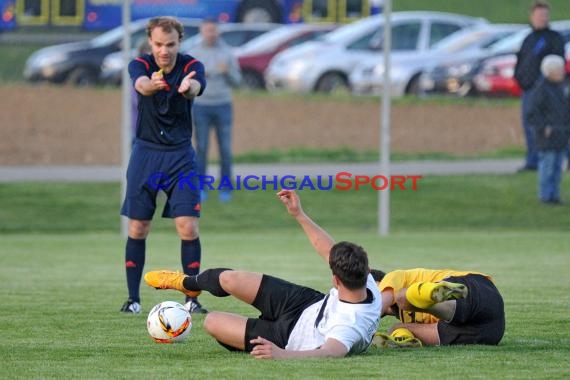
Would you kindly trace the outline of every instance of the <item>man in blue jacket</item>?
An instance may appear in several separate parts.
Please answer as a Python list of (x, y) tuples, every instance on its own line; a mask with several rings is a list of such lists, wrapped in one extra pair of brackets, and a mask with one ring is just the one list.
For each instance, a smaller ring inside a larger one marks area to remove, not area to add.
[(550, 8), (548, 4), (542, 1), (537, 1), (530, 7), (530, 23), (533, 31), (527, 36), (523, 42), (520, 50), (517, 54), (517, 62), (515, 68), (515, 78), (523, 91), (522, 100), (522, 111), (521, 115), (527, 150), (525, 164), (520, 170), (537, 170), (538, 162), (538, 155), (534, 136), (534, 132), (527, 117), (529, 105), (529, 101), (532, 95), (532, 91), (537, 81), (540, 77), (540, 64), (545, 56), (552, 54), (564, 57), (564, 41), (562, 37), (558, 32), (554, 31), (549, 28)]

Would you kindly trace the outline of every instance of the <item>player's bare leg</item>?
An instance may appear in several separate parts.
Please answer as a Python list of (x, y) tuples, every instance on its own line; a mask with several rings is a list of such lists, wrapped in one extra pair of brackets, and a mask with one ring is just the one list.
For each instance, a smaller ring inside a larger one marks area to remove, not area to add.
[(220, 276), (220, 283), (223, 289), (228, 293), (248, 304), (252, 304), (256, 297), (260, 287), (263, 275), (260, 273), (241, 271), (228, 270), (221, 273)]
[(456, 299), (436, 303), (431, 306), (424, 308), (426, 309), (419, 308), (410, 303), (406, 296), (407, 289), (405, 288), (400, 290), (396, 296), (396, 302), (400, 310), (419, 311), (428, 313), (442, 320), (446, 321), (450, 321), (454, 317), (456, 308)]
[(147, 272), (144, 277), (146, 283), (151, 286), (157, 289), (174, 289), (184, 293), (190, 297), (195, 297), (200, 294), (200, 290), (205, 290), (216, 296), (221, 297), (231, 295), (249, 304), (252, 304), (258, 292), (263, 275), (259, 273), (241, 271), (237, 271), (221, 268), (216, 269), (209, 269), (196, 276), (188, 276), (181, 273), (166, 270)]
[(224, 345), (233, 347), (239, 350), (245, 350), (245, 339), (244, 341), (247, 318), (239, 315), (222, 312), (210, 312), (206, 317), (204, 321), (203, 327), (211, 336)]

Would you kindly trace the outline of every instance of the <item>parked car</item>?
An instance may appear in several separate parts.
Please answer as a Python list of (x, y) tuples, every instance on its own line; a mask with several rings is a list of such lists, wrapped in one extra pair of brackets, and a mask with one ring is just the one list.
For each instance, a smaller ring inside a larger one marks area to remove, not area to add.
[[(443, 60), (466, 55), (471, 56), (481, 54), (481, 50), (501, 36), (523, 28), (522, 24), (518, 26), (496, 26), (489, 24), (477, 24), (458, 31), (443, 39), (427, 50), (416, 52), (409, 52), (395, 51), (391, 54), (390, 89), (392, 96), (402, 96), (406, 94), (419, 94), (421, 89), (420, 82), (421, 74), (429, 67)], [(352, 91), (356, 94), (367, 94), (380, 95), (384, 86), (384, 67), (383, 56), (370, 57), (361, 61), (352, 72), (349, 78)]]
[[(253, 39), (277, 28), (281, 26), (281, 24), (269, 23), (220, 23), (219, 26), (220, 37), (229, 45), (235, 49), (235, 51), (242, 46)], [(182, 52), (187, 52), (191, 53), (192, 46), (201, 40), (201, 36), (199, 34), (187, 39), (181, 43), (180, 50)]]
[(282, 26), (250, 41), (241, 47), (236, 54), (242, 71), (243, 83), (243, 87), (254, 89), (265, 89), (264, 74), (272, 58), (277, 54), (287, 49), (305, 42), (319, 38), (337, 27), (336, 25), (330, 24), (291, 24)]
[[(480, 95), (491, 96), (497, 96), (518, 97), (522, 95), (522, 90), (518, 84), (514, 77), (514, 71), (516, 64), (517, 58), (515, 54), (506, 54), (487, 58), (482, 62), (480, 71), (474, 78), (474, 84), (477, 91)], [(566, 54), (566, 73), (570, 76), (570, 33), (564, 35), (566, 43), (565, 48)], [(566, 82), (570, 81), (569, 77)]]
[[(302, 92), (318, 91), (323, 92), (330, 92), (340, 89), (348, 89), (348, 76), (357, 63), (370, 56), (377, 57), (381, 56), (384, 15), (375, 15), (339, 28), (324, 36), (321, 40), (308, 42), (280, 53), (272, 60), (266, 72), (265, 79), (269, 89), (285, 89)], [(425, 51), (436, 42), (448, 35), (464, 27), (485, 21), (481, 19), (440, 12), (416, 11), (414, 12), (396, 12), (392, 14), (392, 50), (416, 52)]]
[[(33, 82), (45, 81), (55, 83), (68, 83), (76, 85), (92, 85), (98, 82), (103, 60), (108, 54), (121, 50), (124, 31), (122, 25), (87, 41), (63, 44), (43, 48), (33, 53), (26, 62), (23, 73), (25, 80)], [(138, 45), (142, 39), (146, 37), (146, 26), (149, 19), (142, 19), (130, 23), (132, 49)], [(191, 35), (197, 34), (201, 20), (180, 18), (180, 22), (184, 25), (185, 35)]]
[[(253, 39), (269, 31), (278, 27), (278, 24), (236, 24), (229, 23), (225, 24), (219, 24), (220, 37), (228, 44), (236, 49)], [(118, 51), (110, 54), (105, 57), (101, 65), (100, 81), (106, 84), (117, 85), (121, 84), (122, 76), (123, 61), (122, 52)], [(191, 54), (192, 45), (200, 42), (199, 30), (197, 29), (195, 33), (188, 35), (186, 39), (181, 43), (180, 52), (187, 52)], [(132, 58), (136, 57), (137, 53), (136, 48), (132, 52)]]
[[(479, 56), (464, 57), (460, 56), (449, 59), (429, 69), (422, 76), (421, 85), (424, 91), (434, 93), (446, 93), (460, 96), (471, 95), (477, 95), (479, 87), (474, 82), (476, 77), (481, 71), (487, 60), (506, 55), (514, 55), (519, 49), (524, 39), (531, 30), (527, 27), (519, 31), (501, 39), (491, 45)], [(566, 21), (555, 21), (550, 24), (553, 29), (563, 33), (570, 28), (570, 22)], [(502, 66), (504, 61), (500, 59), (499, 61)]]

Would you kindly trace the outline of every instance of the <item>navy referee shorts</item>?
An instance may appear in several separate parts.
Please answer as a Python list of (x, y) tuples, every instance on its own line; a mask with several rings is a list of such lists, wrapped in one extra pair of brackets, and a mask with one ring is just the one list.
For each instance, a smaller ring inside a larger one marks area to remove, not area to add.
[(127, 171), (127, 184), (126, 195), (121, 210), (121, 214), (131, 219), (144, 220), (152, 220), (156, 207), (156, 198), (159, 191), (164, 191), (168, 198), (161, 216), (168, 218), (183, 216), (200, 217), (200, 198), (199, 179), (194, 150), (190, 144), (180, 147), (171, 147), (155, 144), (137, 139), (134, 144)]

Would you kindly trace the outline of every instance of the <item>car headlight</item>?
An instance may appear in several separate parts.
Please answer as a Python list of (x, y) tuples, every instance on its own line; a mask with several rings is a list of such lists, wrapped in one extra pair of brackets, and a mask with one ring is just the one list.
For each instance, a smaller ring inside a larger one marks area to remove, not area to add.
[(500, 75), (505, 78), (510, 78), (514, 77), (514, 67), (505, 67), (499, 70), (499, 75)]
[(372, 70), (372, 75), (375, 77), (380, 77), (384, 75), (384, 66), (380, 64), (376, 65), (375, 65)]
[(307, 66), (306, 62), (302, 60), (294, 60), (296, 61), (289, 62), (289, 74), (292, 76), (296, 76), (306, 70)]
[(122, 70), (123, 66), (123, 59), (117, 59), (113, 58), (111, 59), (104, 59), (103, 63), (102, 64), (102, 70), (108, 70), (117, 71)]
[(448, 66), (447, 71), (449, 75), (455, 77), (459, 77), (463, 76), (467, 74), (471, 71), (473, 67), (473, 63), (463, 63), (456, 65)]
[(45, 53), (47, 54), (42, 54), (35, 57), (30, 61), (30, 66), (33, 67), (39, 68), (43, 67), (50, 66), (66, 61), (68, 59), (68, 55), (64, 53), (57, 53), (49, 54)]
[(360, 67), (354, 70), (352, 75), (355, 77), (366, 77), (368, 78), (372, 76), (374, 72), (375, 66), (363, 66), (365, 67)]

